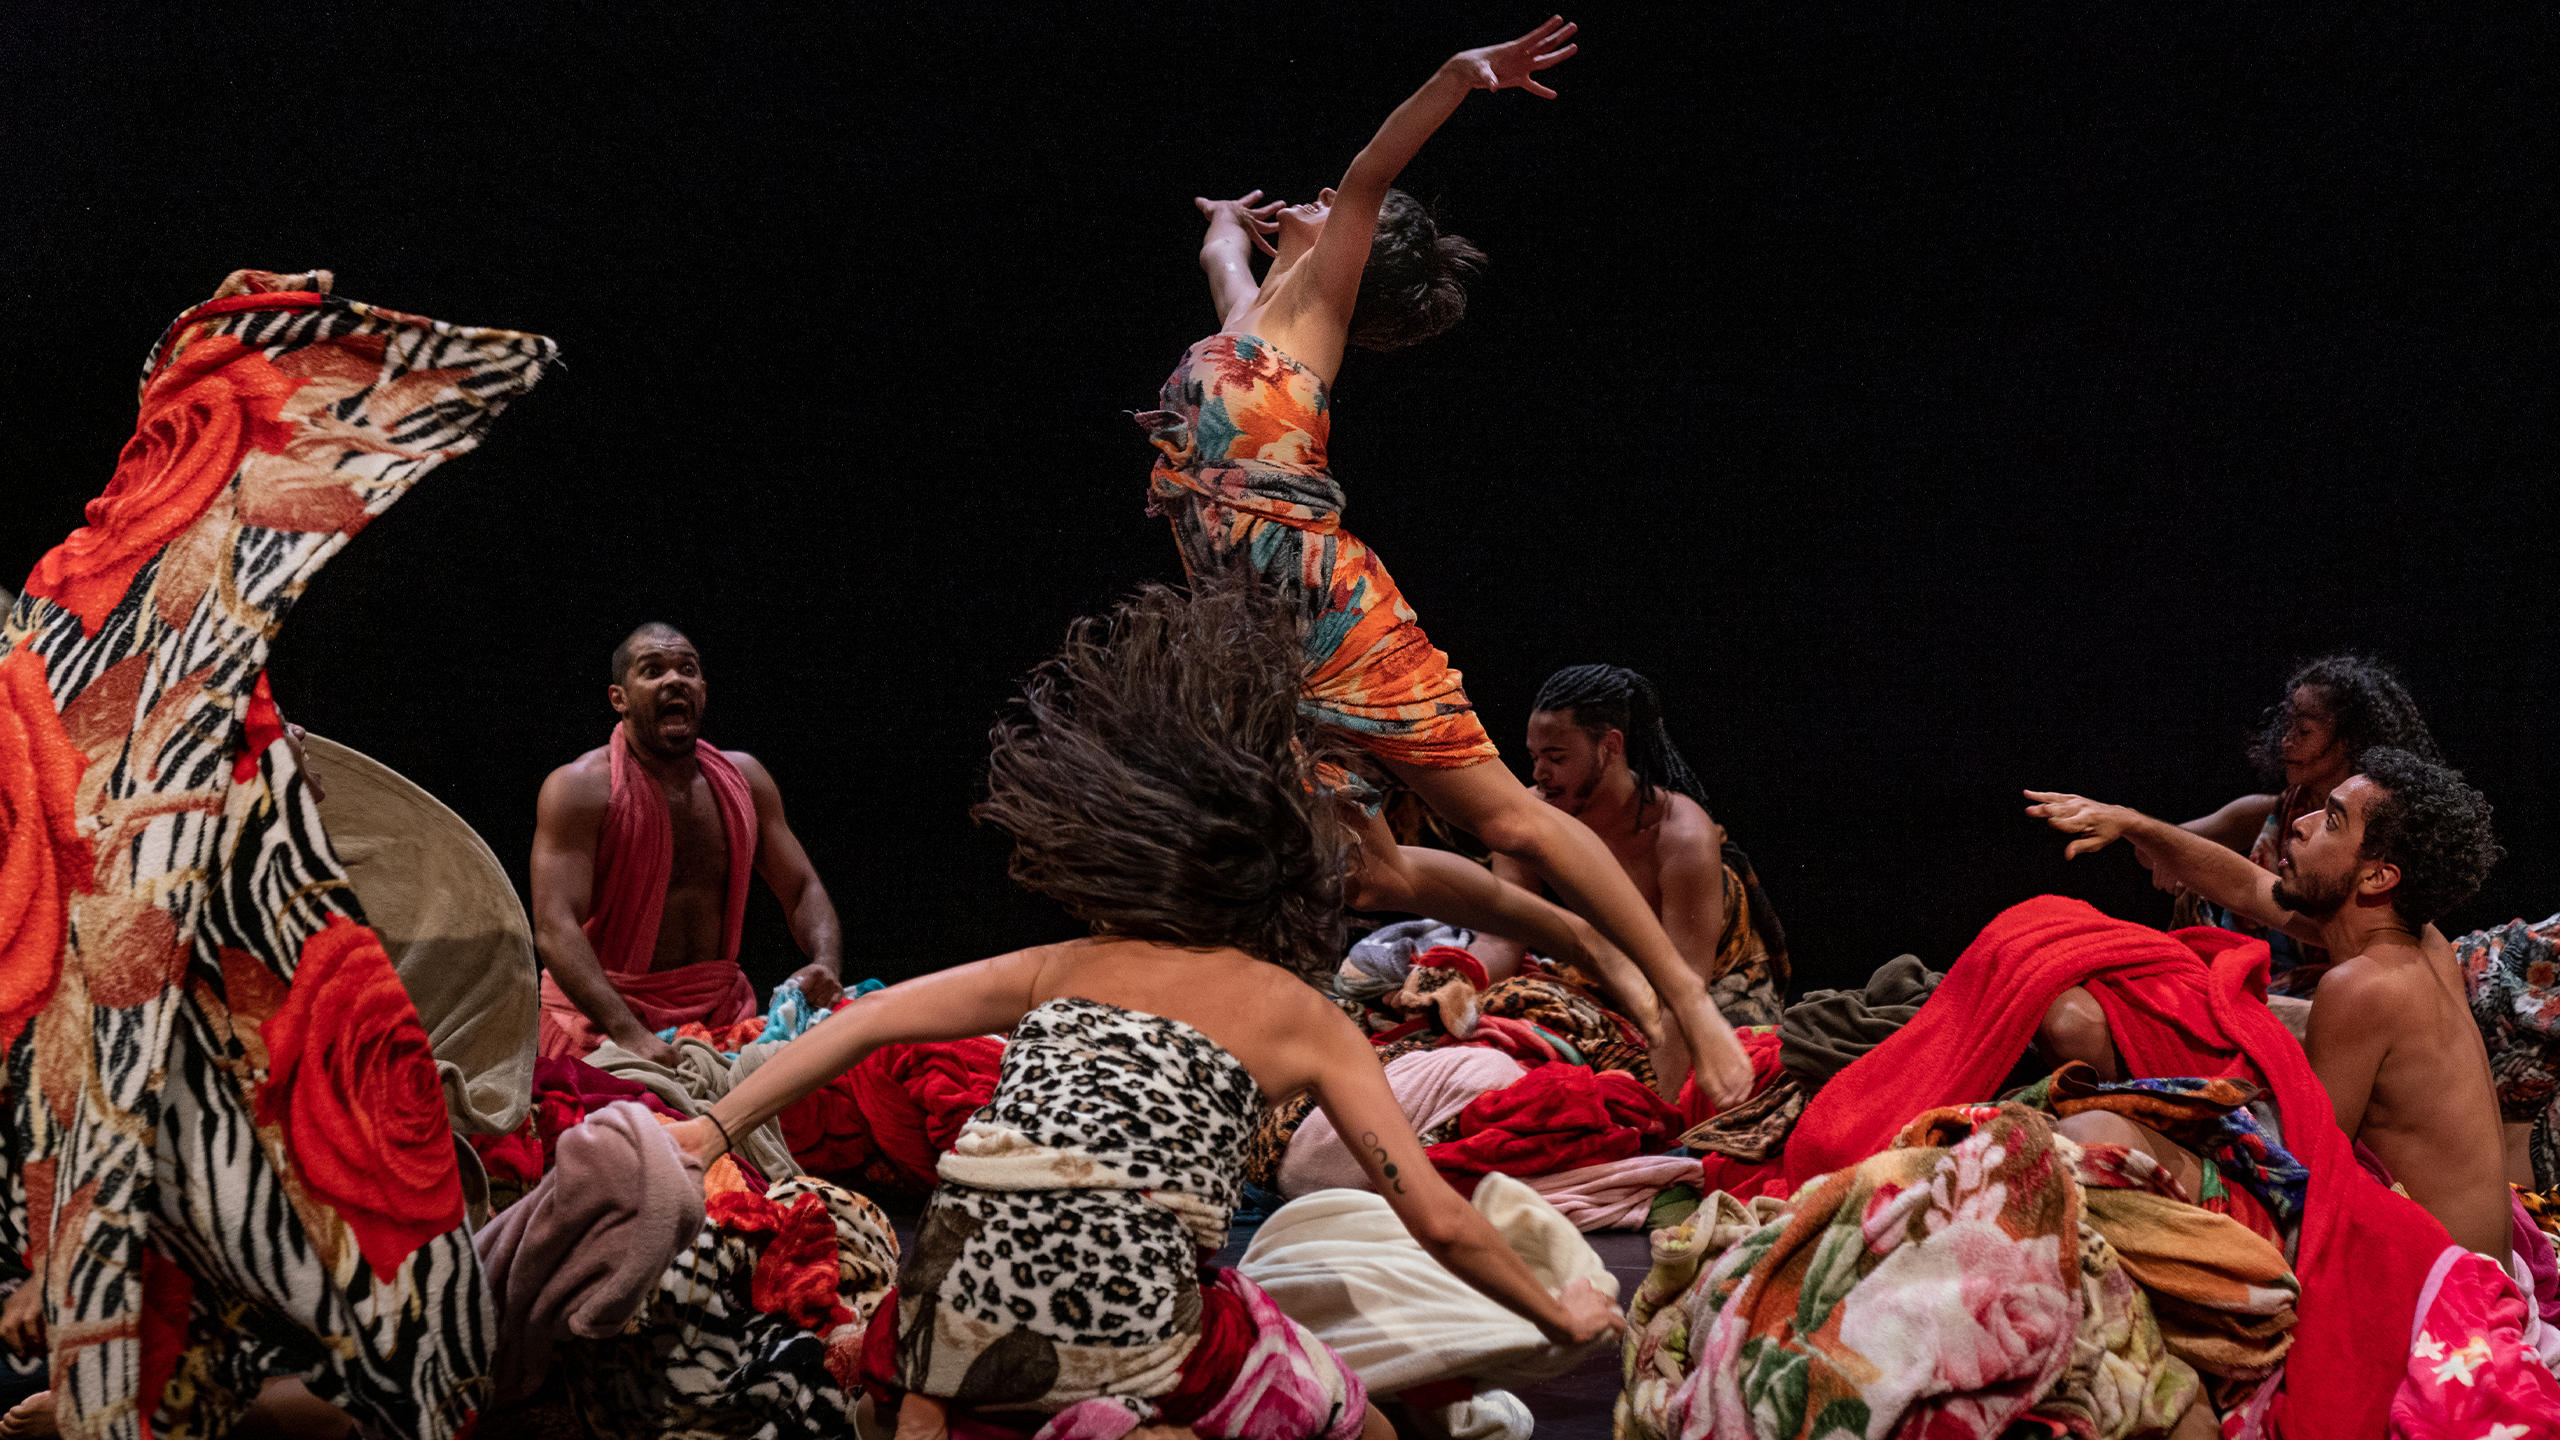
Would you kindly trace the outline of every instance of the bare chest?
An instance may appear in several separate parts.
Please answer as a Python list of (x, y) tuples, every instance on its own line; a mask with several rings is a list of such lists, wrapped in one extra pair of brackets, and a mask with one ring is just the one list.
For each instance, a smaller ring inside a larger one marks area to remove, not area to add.
[(673, 850), (671, 890), (706, 886), (725, 890), (730, 862), (728, 837), (708, 780), (696, 775), (688, 786), (665, 788)]

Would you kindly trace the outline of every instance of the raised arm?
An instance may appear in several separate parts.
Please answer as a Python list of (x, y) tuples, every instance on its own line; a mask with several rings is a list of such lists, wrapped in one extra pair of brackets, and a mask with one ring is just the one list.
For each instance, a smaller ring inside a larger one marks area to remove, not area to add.
[(2270, 814), (2274, 812), (2282, 797), (2274, 794), (2251, 794), (2237, 798), (2208, 815), (2183, 823), (2180, 827), (2242, 854), (2248, 853)]
[(810, 962), (792, 975), (811, 1005), (822, 1008), (833, 1005), (842, 993), (841, 921), (807, 854), (788, 825), (778, 787), (768, 771), (750, 756), (734, 752), (730, 757), (747, 778), (758, 817), (757, 871), (782, 905), (791, 934)]
[(1277, 253), (1266, 237), (1279, 227), (1272, 217), (1281, 206), (1279, 201), (1257, 203), (1263, 191), (1257, 189), (1236, 200), (1215, 200), (1195, 196), (1195, 205), (1209, 222), (1199, 254), (1199, 263), (1206, 274), (1222, 329), (1229, 328), (1256, 297), (1259, 286), (1251, 267), (1251, 248), (1259, 248), (1266, 254)]
[(1356, 1155), (1375, 1188), (1424, 1251), (1472, 1287), (1532, 1323), (1552, 1342), (1575, 1344), (1624, 1327), (1623, 1317), (1586, 1281), (1576, 1281), (1559, 1296), (1551, 1295), (1482, 1214), (1455, 1193), (1430, 1163), (1385, 1078), (1371, 1046), (1338, 1010), (1320, 1017), (1315, 1093), (1319, 1104)]
[(603, 820), (610, 802), (610, 783), (575, 764), (555, 770), (538, 793), (536, 829), (529, 870), (536, 948), (546, 968), (565, 996), (608, 1038), (634, 1054), (652, 1060), (672, 1060), (673, 1050), (641, 1021), (610, 982), (583, 928), (592, 910), (595, 858)]
[(1354, 159), (1335, 188), (1324, 230), (1307, 262), (1314, 284), (1302, 302), (1318, 306), (1346, 329), (1373, 238), (1378, 215), (1391, 183), (1472, 90), (1519, 87), (1542, 98), (1555, 99), (1555, 92), (1535, 78), (1535, 74), (1563, 61), (1579, 48), (1570, 41), (1578, 26), (1557, 16), (1510, 43), (1461, 52), (1442, 64), (1427, 82), (1396, 109)]
[(2026, 812), (2075, 837), (2065, 848), (2066, 859), (2093, 852), (2120, 838), (2128, 839), (2155, 873), (2175, 880), (2211, 900), (2262, 925), (2280, 929), (2309, 943), (2322, 943), (2317, 925), (2275, 901), (2275, 877), (2240, 854), (2198, 834), (2124, 807), (2107, 805), (2068, 793), (2023, 791), (2034, 802)]
[(1045, 950), (1033, 948), (955, 967), (862, 996), (781, 1049), (706, 1112), (708, 1116), (673, 1127), (681, 1144), (708, 1163), (727, 1148), (726, 1137), (744, 1135), (887, 1044), (947, 1040), (1011, 1030), (1027, 1012), (1044, 962)]

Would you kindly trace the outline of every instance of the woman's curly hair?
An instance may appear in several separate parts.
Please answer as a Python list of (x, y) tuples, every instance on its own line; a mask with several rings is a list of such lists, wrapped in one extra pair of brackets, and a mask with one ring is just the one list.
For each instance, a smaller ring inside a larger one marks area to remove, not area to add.
[(2387, 861), (2400, 867), (2401, 879), (2391, 898), (2394, 910), (2412, 926), (2433, 922), (2474, 896), (2503, 852), (2491, 829), (2491, 808), (2482, 792), (2465, 784), (2459, 772), (2404, 749), (2381, 745), (2364, 753), (2358, 770), (2386, 793), (2368, 804), (2364, 815), (2360, 857)]
[(1380, 352), (1396, 350), (1427, 340), (1455, 326), (1464, 316), (1467, 299), (1465, 282), (1487, 263), (1485, 253), (1461, 236), (1441, 232), (1436, 215), (1410, 194), (1391, 187), (1383, 201), (1349, 324), (1348, 343), (1355, 348)]
[(2273, 784), (2282, 785), (2284, 773), (2283, 745), (2295, 715), (2295, 695), (2307, 686), (2320, 695), (2344, 744), (2350, 769), (2360, 768), (2363, 755), (2377, 745), (2398, 748), (2440, 765), (2441, 755), (2416, 704), (2392, 668), (2374, 657), (2345, 653), (2316, 658), (2299, 666), (2287, 682), (2284, 699), (2267, 711), (2263, 729), (2250, 749), (2250, 758)]
[(991, 729), (987, 793), (970, 814), (1014, 835), (1011, 876), (1105, 934), (1192, 948), (1231, 947), (1316, 980), (1331, 975), (1343, 952), (1342, 893), (1357, 854), (1355, 839), (1311, 782), (1324, 751), (1313, 722), (1301, 712), (1303, 653), (1299, 628), (1268, 592), (1248, 579), (1206, 579), (1190, 594), (1147, 585), (1107, 615), (1075, 620), (1059, 653), (1031, 671), (1012, 710)]

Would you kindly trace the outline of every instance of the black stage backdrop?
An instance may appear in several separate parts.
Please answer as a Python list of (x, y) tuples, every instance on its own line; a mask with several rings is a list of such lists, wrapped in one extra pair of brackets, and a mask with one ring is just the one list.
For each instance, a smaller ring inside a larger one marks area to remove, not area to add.
[[(1605, 658), (1654, 675), (1718, 814), (1751, 852), (1793, 939), (1799, 987), (1848, 982), (1905, 949), (1943, 967), (1999, 907), (2050, 890), (2156, 922), (2167, 909), (2127, 854), (2063, 864), (2059, 839), (2020, 816), (2020, 786), (2069, 788), (2184, 817), (2253, 787), (2241, 746), (2297, 658), (2365, 646), (2400, 664), (2447, 751), (2495, 800), (2510, 856), (2460, 927), (2560, 908), (2560, 820), (2538, 737), (2553, 703), (2552, 499), (2551, 36), (2446, 13), (2384, 20), (2072, 5), (1873, 15), (1709, 6), (1592, 7), (1557, 100), (1473, 97), (1404, 179), (1495, 258), (1462, 328), (1420, 350), (1347, 364), (1333, 451), (1357, 531), (1380, 548), (1507, 748), (1551, 668)], [(22, 576), (111, 473), (144, 347), (233, 267), (333, 267), (350, 298), (557, 336), (566, 360), (471, 456), (440, 471), (330, 566), (284, 631), (273, 672), (287, 713), (410, 774), (474, 822), (521, 877), (540, 779), (607, 733), (606, 652), (637, 620), (670, 619), (707, 653), (714, 739), (765, 759), (848, 924), (849, 972), (896, 978), (1076, 930), (1053, 905), (1009, 886), (1004, 839), (967, 821), (988, 721), (1069, 618), (1179, 568), (1163, 523), (1143, 516), (1149, 449), (1128, 419), (1212, 318), (1195, 264), (1194, 193), (1308, 197), (1447, 52), (1526, 29), (1531, 9), (1311, 4), (1012, 9), (950, 17), (879, 7), (320, 5), (222, 12), (18, 7), (7, 21), (0, 569)], [(766, 984), (796, 964), (776, 907), (759, 891), (749, 950)]]

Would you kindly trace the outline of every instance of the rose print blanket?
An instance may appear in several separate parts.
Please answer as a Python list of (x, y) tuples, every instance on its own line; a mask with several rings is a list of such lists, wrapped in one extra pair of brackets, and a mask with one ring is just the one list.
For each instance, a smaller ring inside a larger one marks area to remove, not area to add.
[(289, 276), (242, 270), (168, 328), (144, 365), (138, 427), (83, 526), (39, 561), (0, 634), (0, 1049), (6, 1049), (9, 1232), (42, 1286), (58, 1419), (72, 1436), (192, 1436), (226, 1430), (270, 1375), (290, 1374), (388, 1434), (448, 1437), (467, 1424), (484, 1391), (489, 1305), (466, 1233), (454, 1146), (430, 1040), (344, 877), (260, 679), (283, 616), (326, 561), (437, 464), (473, 448), (491, 420), (553, 361), (551, 340), (505, 331), (468, 329), (338, 299), (326, 271)]

